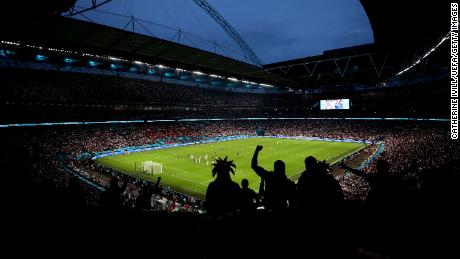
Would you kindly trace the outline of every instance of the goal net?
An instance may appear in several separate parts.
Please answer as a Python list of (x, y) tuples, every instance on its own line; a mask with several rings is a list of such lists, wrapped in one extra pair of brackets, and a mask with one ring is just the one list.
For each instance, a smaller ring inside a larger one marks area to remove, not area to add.
[(141, 167), (142, 172), (146, 174), (158, 174), (162, 173), (162, 164), (157, 162), (149, 161), (144, 161), (146, 162), (142, 162)]

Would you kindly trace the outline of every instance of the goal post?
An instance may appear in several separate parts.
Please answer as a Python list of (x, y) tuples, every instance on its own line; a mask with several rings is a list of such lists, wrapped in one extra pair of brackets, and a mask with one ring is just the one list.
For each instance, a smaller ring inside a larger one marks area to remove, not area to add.
[(157, 162), (151, 161), (145, 161), (141, 163), (141, 172), (145, 173), (146, 174), (158, 174), (162, 173), (162, 164)]

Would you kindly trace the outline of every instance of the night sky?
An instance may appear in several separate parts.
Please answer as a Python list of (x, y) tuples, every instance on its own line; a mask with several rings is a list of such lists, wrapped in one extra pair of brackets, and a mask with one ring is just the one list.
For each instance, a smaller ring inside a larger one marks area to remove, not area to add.
[[(374, 42), (372, 29), (365, 11), (358, 0), (207, 0), (237, 31), (262, 60), (264, 64), (309, 56), (319, 55), (326, 50), (355, 46)], [(190, 0), (114, 0), (110, 3), (102, 6), (98, 10), (85, 13), (86, 17), (76, 16), (75, 18), (92, 21), (119, 28), (124, 28), (132, 30), (132, 23), (127, 24), (131, 18), (105, 13), (110, 12), (145, 20), (152, 22), (140, 21), (134, 23), (134, 31), (177, 42), (245, 61), (242, 52), (237, 45), (221, 28), (216, 22)], [(90, 0), (79, 0), (76, 6), (89, 6)], [(178, 29), (187, 33), (178, 33)]]

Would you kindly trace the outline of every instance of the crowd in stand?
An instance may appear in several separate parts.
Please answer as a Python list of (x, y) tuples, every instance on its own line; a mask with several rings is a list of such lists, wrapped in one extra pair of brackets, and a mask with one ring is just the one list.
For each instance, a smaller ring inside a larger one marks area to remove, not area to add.
[[(63, 166), (56, 156), (64, 157), (66, 162), (73, 161), (73, 165), (83, 171), (85, 175), (103, 186), (107, 186), (113, 174), (104, 172), (105, 169), (93, 164), (72, 160), (83, 153), (90, 154), (101, 151), (157, 143), (171, 143), (196, 141), (220, 136), (255, 135), (256, 129), (264, 129), (266, 135), (298, 136), (343, 139), (366, 140), (384, 140), (384, 150), (379, 157), (390, 162), (392, 171), (396, 172), (416, 186), (421, 172), (435, 166), (445, 165), (452, 167), (454, 161), (458, 161), (458, 147), (450, 143), (443, 124), (435, 123), (375, 122), (332, 120), (295, 120), (265, 121), (225, 121), (203, 122), (173, 122), (103, 126), (44, 127), (40, 128), (12, 130), (15, 136), (24, 136), (19, 140), (13, 137), (1, 140), (6, 147), (24, 146), (31, 157), (34, 174), (41, 174), (36, 179), (47, 182), (51, 185), (66, 186), (68, 181), (59, 168)], [(347, 199), (365, 199), (369, 186), (364, 180), (346, 172), (344, 176), (337, 177)], [(196, 205), (196, 201), (191, 204), (190, 197), (169, 190), (160, 196), (169, 201), (174, 201), (187, 207)], [(363, 170), (367, 172), (375, 171), (375, 162)], [(132, 198), (133, 194), (126, 195), (126, 201)], [(92, 170), (103, 174), (87, 173)], [(175, 205), (167, 206), (175, 210)], [(132, 188), (138, 190), (139, 186)]]
[(68, 103), (82, 103), (149, 104), (178, 105), (203, 105), (222, 106), (226, 105), (239, 106), (260, 106), (270, 95), (242, 93), (237, 93), (226, 91), (205, 89), (195, 86), (187, 86), (154, 81), (129, 78), (76, 73), (67, 73), (47, 71), (0, 70), (5, 90), (1, 100), (21, 102), (22, 101), (50, 101)]
[[(3, 93), (0, 97), (0, 105), (6, 105), (8, 112), (0, 115), (0, 119), (15, 122), (23, 119), (27, 122), (38, 120), (60, 121), (62, 118), (82, 120), (101, 120), (98, 116), (106, 118), (113, 116), (114, 119), (182, 117), (193, 118), (233, 118), (253, 116), (262, 117), (297, 117), (301, 116), (314, 117), (370, 117), (374, 116), (385, 117), (443, 117), (448, 114), (441, 102), (448, 97), (446, 88), (431, 84), (425, 85), (355, 92), (345, 92), (318, 94), (310, 94), (302, 92), (296, 92), (273, 94), (261, 94), (227, 91), (222, 88), (211, 89), (138, 79), (115, 76), (49, 71), (22, 70), (1, 68), (0, 73), (2, 77)], [(329, 99), (342, 98), (350, 99), (352, 108), (348, 110), (323, 111), (319, 109), (319, 100)]]

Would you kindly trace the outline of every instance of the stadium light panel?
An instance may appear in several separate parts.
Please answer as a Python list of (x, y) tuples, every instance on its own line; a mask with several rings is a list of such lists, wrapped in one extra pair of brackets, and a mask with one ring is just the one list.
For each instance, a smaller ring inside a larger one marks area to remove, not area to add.
[[(109, 69), (118, 69), (123, 68), (123, 64), (118, 62), (127, 62), (138, 65), (144, 65), (147, 69), (146, 73), (150, 75), (159, 74), (159, 69), (174, 69), (160, 64), (155, 65), (144, 62), (140, 60), (128, 60), (117, 57), (105, 55), (102, 56), (89, 53), (71, 51), (63, 49), (49, 48), (42, 46), (38, 46), (25, 44), (24, 47), (39, 50), (45, 50), (55, 52), (62, 54), (71, 54), (94, 59), (110, 61), (115, 61), (112, 63), (108, 61)], [(202, 76), (207, 76), (213, 78), (225, 80), (226, 79), (235, 83), (230, 83), (227, 85), (232, 86), (239, 85), (242, 81), (234, 77), (226, 77), (214, 74), (209, 74), (198, 71), (190, 71), (178, 68), (174, 70), (181, 72), (187, 72)], [(268, 87), (275, 87), (267, 84), (260, 84), (252, 81), (244, 80), (244, 84), (256, 86), (257, 85)], [(87, 63), (87, 67), (96, 67), (102, 64), (93, 60), (89, 60)], [(44, 61), (50, 58), (41, 54), (37, 54), (34, 58), (38, 61)], [(65, 63), (72, 63), (77, 62), (80, 60), (68, 57), (63, 59)], [(0, 54), (0, 56), (7, 57), (16, 53), (3, 50)], [(21, 45), (15, 42), (1, 41), (1, 43), (11, 45)], [(172, 77), (176, 76), (176, 73), (165, 73), (165, 77)], [(210, 80), (213, 85), (220, 84), (226, 84), (223, 82), (213, 82)], [(208, 79), (201, 78), (199, 81), (207, 81)], [(130, 68), (129, 72), (134, 72), (135, 69)], [(140, 67), (136, 67), (138, 72), (141, 68)]]
[(428, 51), (420, 58), (416, 61), (406, 68), (402, 70), (396, 74), (398, 76), (406, 72), (411, 69), (415, 66), (421, 62), (421, 60), (426, 58), (433, 52), (445, 41), (450, 38), (451, 31), (449, 31), (448, 35), (447, 35), (441, 39), (441, 41), (434, 47)]
[(108, 59), (114, 61), (121, 61), (121, 59), (115, 57), (109, 56)]
[(12, 45), (19, 46), (20, 44), (20, 43), (8, 41), (1, 41), (2, 44)]
[(259, 85), (266, 87), (273, 87), (273, 85), (271, 85), (262, 83)]
[(88, 61), (88, 65), (91, 67), (97, 67), (98, 65), (99, 64), (95, 61), (92, 60)]
[(221, 79), (225, 77), (223, 77), (218, 75), (212, 74), (211, 74), (208, 76), (215, 78), (221, 78)]
[(67, 57), (65, 57), (64, 60), (64, 62), (69, 64), (77, 62), (77, 60)]
[(45, 56), (40, 54), (37, 54), (35, 57), (36, 60), (39, 61), (44, 61), (48, 59), (49, 58)]

